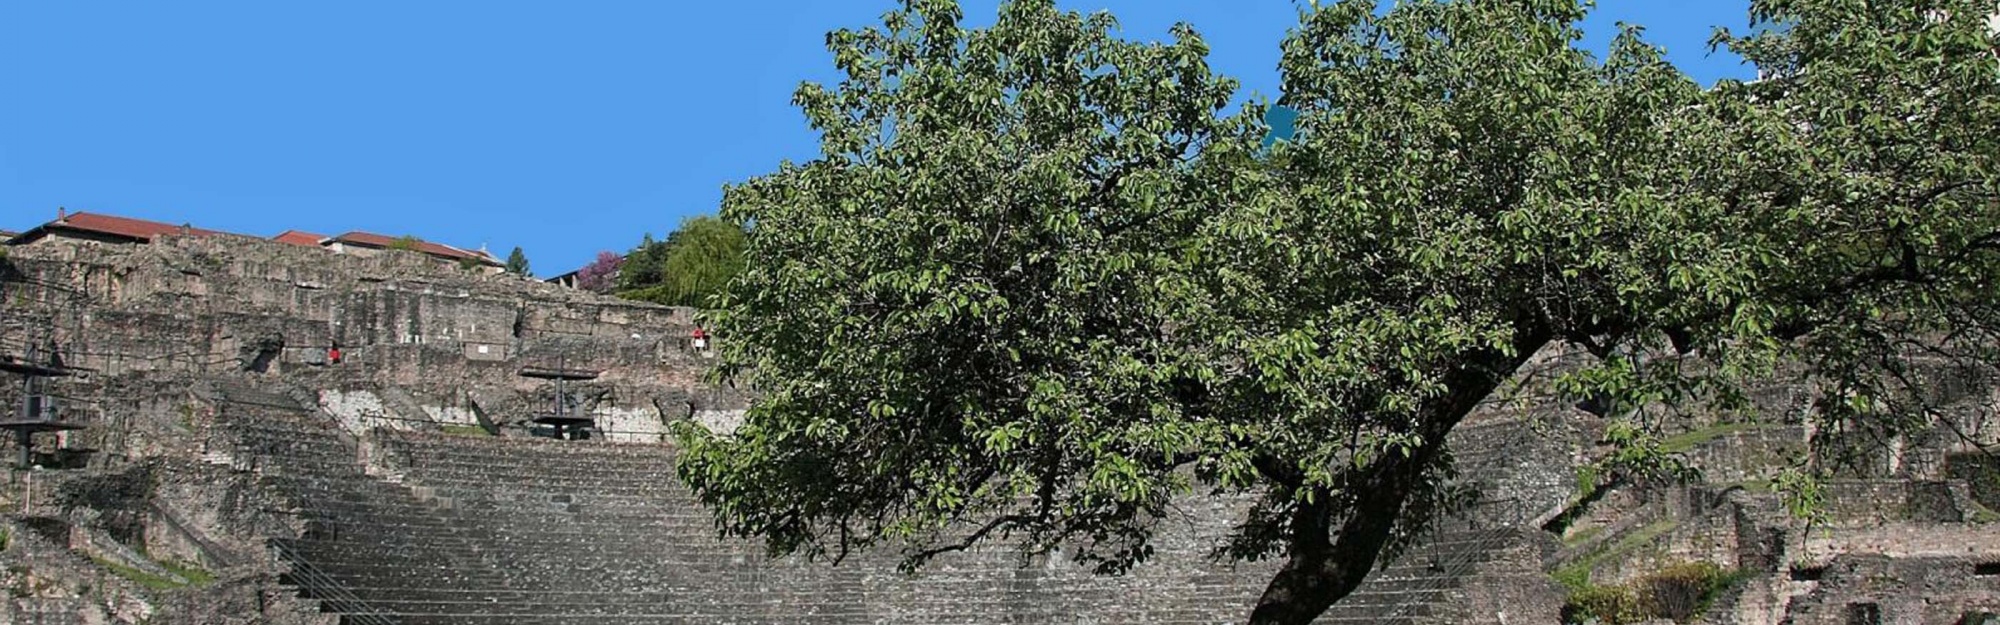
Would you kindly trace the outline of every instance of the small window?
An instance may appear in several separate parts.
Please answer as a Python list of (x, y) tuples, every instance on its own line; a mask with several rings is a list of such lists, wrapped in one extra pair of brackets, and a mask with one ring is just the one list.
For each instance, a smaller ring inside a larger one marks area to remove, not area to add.
[(2000, 576), (2000, 561), (1991, 562), (1977, 563), (1974, 567), (1974, 576)]
[(1849, 604), (1848, 611), (1847, 625), (1881, 625), (1881, 612), (1879, 604), (1872, 603), (1859, 603)]
[(1795, 567), (1790, 570), (1790, 579), (1793, 581), (1810, 581), (1815, 582), (1820, 581), (1824, 574), (1825, 570), (1825, 566), (1814, 566), (1812, 567)]

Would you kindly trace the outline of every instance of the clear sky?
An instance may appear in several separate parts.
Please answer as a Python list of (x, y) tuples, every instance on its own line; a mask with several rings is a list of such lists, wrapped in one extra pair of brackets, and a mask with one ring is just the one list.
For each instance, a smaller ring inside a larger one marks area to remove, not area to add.
[[(266, 236), (293, 228), (329, 234), (362, 229), (504, 252), (521, 245), (541, 276), (575, 269), (600, 249), (626, 250), (646, 231), (662, 236), (688, 215), (714, 212), (723, 185), (770, 171), (783, 159), (805, 160), (817, 153), (816, 140), (788, 99), (799, 82), (833, 77), (823, 34), (836, 27), (867, 25), (896, 4), (893, 0), (686, 2), (664, 0), (347, 2), (325, 3), (249, 1), (125, 2), (0, 2), (0, 228), (23, 229), (53, 218), (59, 206)], [(1061, 0), (1066, 9), (1113, 11), (1130, 39), (1159, 39), (1176, 20), (1190, 22), (1209, 39), (1217, 69), (1242, 80), (1247, 94), (1276, 95), (1277, 43), (1297, 18), (1293, 0)], [(1745, 23), (1747, 0), (1603, 0), (1588, 29), (1591, 46), (1601, 49), (1617, 20), (1642, 24), (1675, 62), (1704, 82), (1750, 74), (1735, 58), (1707, 51), (1712, 27)], [(991, 23), (996, 0), (972, 0), (965, 10), (972, 24)]]

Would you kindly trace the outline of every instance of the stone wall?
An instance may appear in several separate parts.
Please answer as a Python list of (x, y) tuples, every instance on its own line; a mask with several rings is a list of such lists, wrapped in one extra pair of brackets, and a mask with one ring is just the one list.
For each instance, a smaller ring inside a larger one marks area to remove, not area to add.
[[(942, 559), (914, 578), (894, 572), (893, 552), (859, 555), (843, 569), (764, 559), (754, 545), (713, 539), (709, 518), (672, 479), (666, 429), (682, 418), (726, 430), (740, 419), (744, 396), (703, 382), (708, 356), (690, 349), (691, 311), (602, 298), (506, 275), (461, 271), (404, 253), (360, 257), (242, 237), (168, 238), (152, 245), (53, 243), (12, 250), (0, 267), (0, 354), (50, 340), (87, 373), (56, 385), (71, 413), (92, 425), (59, 443), (88, 470), (46, 472), (81, 493), (143, 491), (77, 506), (21, 510), (15, 517), (59, 518), (93, 538), (79, 543), (143, 565), (142, 553), (234, 573), (208, 593), (137, 596), (166, 622), (226, 622), (193, 615), (252, 610), (282, 623), (294, 605), (265, 599), (300, 587), (327, 608), (352, 615), (391, 611), (404, 623), (517, 622), (1225, 622), (1239, 619), (1270, 572), (1270, 564), (1231, 566), (1204, 557), (1241, 512), (1239, 500), (1194, 499), (1163, 520), (1158, 559), (1127, 578), (1099, 578), (1057, 558), (1023, 559), (1001, 546)], [(1537, 355), (1508, 390), (1490, 399), (1448, 439), (1465, 484), (1478, 487), (1479, 503), (1383, 567), (1322, 623), (1552, 623), (1559, 598), (1547, 571), (1583, 562), (1597, 583), (1619, 583), (1680, 562), (1703, 561), (1758, 574), (1711, 614), (1715, 623), (1825, 622), (1851, 604), (1875, 602), (1888, 618), (1931, 618), (1978, 603), (1988, 576), (1951, 573), (2000, 556), (1992, 539), (1989, 447), (2000, 440), (1991, 394), (1977, 375), (1934, 366), (1922, 372), (1948, 428), (1852, 448), (1842, 479), (1828, 484), (1824, 522), (1809, 527), (1788, 516), (1767, 483), (1776, 468), (1807, 451), (1809, 390), (1781, 381), (1751, 389), (1762, 423), (1740, 428), (1728, 414), (1677, 414), (1676, 448), (1705, 472), (1700, 484), (1635, 484), (1604, 495), (1559, 546), (1537, 528), (1579, 500), (1577, 469), (1600, 453), (1604, 422), (1553, 395), (1546, 379), (1589, 356), (1560, 346)], [(525, 365), (602, 371), (572, 388), (609, 439), (567, 444), (523, 439), (525, 420), (555, 401), (550, 384), (516, 375)], [(1869, 579), (1915, 567), (1909, 578), (1938, 599), (1925, 607), (1891, 603), (1892, 588)], [(1794, 568), (1823, 569), (1823, 579), (1793, 579)], [(462, 619), (471, 597), (491, 604)]]
[(1971, 623), (1981, 625), (1982, 615), (2000, 614), (2000, 561), (1943, 557), (1899, 558), (1877, 555), (1851, 555), (1839, 557), (1814, 574), (1818, 577), (1813, 589), (1790, 602), (1790, 622), (1796, 625), (1910, 625)]
[[(28, 344), (54, 340), (70, 364), (93, 369), (90, 379), (71, 384), (81, 393), (131, 373), (213, 374), (243, 372), (284, 380), (297, 387), (345, 393), (399, 396), (410, 409), (389, 416), (461, 425), (475, 423), (475, 411), (504, 426), (517, 425), (552, 400), (548, 384), (515, 375), (525, 365), (602, 371), (599, 379), (577, 385), (590, 410), (601, 412), (609, 435), (657, 442), (665, 420), (692, 418), (727, 424), (742, 402), (736, 392), (708, 387), (699, 377), (708, 360), (686, 341), (694, 323), (690, 310), (603, 298), (518, 277), (455, 270), (406, 253), (363, 258), (257, 239), (227, 236), (166, 237), (150, 245), (54, 242), (12, 250), (0, 272), (0, 297), (9, 313), (0, 324), (0, 349), (15, 354)], [(328, 363), (328, 348), (338, 345), (342, 362)]]

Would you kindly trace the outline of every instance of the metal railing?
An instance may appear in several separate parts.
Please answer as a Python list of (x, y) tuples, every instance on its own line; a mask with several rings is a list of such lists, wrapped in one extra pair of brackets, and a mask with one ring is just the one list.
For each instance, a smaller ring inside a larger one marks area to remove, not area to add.
[(350, 621), (358, 625), (400, 625), (395, 619), (384, 616), (385, 612), (362, 599), (338, 581), (306, 560), (281, 541), (270, 543), (279, 557), (292, 565), (291, 575), (301, 589), (312, 590), (315, 601), (320, 601), (342, 617), (344, 624)]
[[(1441, 569), (1412, 591), (1408, 597), (1394, 605), (1390, 612), (1383, 617), (1383, 622), (1396, 622), (1399, 618), (1406, 622), (1412, 618), (1408, 613), (1417, 606), (1435, 603), (1437, 598), (1428, 596), (1446, 591), (1460, 584), (1483, 560), (1481, 556), (1501, 546), (1512, 537), (1511, 532), (1502, 531), (1483, 537), (1469, 548), (1458, 548), (1453, 550), (1467, 555)], [(1446, 556), (1433, 556), (1442, 559)], [(1506, 526), (1511, 529), (1517, 526)]]
[[(1408, 595), (1392, 607), (1381, 619), (1385, 623), (1408, 622), (1413, 619), (1409, 613), (1418, 606), (1436, 603), (1438, 598), (1430, 595), (1442, 593), (1460, 585), (1478, 565), (1486, 561), (1484, 556), (1515, 537), (1514, 530), (1522, 527), (1520, 523), (1499, 523), (1497, 528), (1482, 530), (1474, 526), (1471, 516), (1478, 508), (1521, 503), (1517, 498), (1478, 501), (1465, 511), (1468, 532), (1489, 531), (1494, 532), (1467, 546), (1454, 547), (1450, 552), (1431, 555), (1434, 562), (1448, 559), (1450, 553), (1467, 554), (1443, 566), (1431, 566), (1431, 574), (1422, 583), (1407, 591)], [(1433, 526), (1433, 539), (1446, 537), (1441, 526)]]

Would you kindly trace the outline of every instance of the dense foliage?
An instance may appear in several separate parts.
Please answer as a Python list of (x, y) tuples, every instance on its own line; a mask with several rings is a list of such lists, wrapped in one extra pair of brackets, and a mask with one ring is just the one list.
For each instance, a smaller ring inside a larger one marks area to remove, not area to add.
[(1665, 567), (1619, 585), (1601, 586), (1567, 579), (1569, 594), (1563, 613), (1563, 622), (1572, 624), (1595, 623), (1599, 625), (1632, 625), (1664, 618), (1680, 624), (1702, 614), (1721, 596), (1745, 582), (1752, 571), (1725, 569), (1710, 562), (1689, 562)]
[(725, 358), (720, 374), (760, 390), (742, 428), (725, 435), (684, 427), (681, 475), (717, 511), (725, 532), (766, 538), (775, 552), (837, 557), (853, 548), (914, 542), (909, 563), (1004, 535), (1031, 552), (1055, 549), (1115, 572), (1147, 558), (1152, 529), (1173, 498), (1195, 492), (1261, 494), (1229, 545), (1229, 556), (1285, 562), (1250, 617), (1256, 623), (1306, 623), (1354, 588), (1377, 560), (1458, 504), (1445, 435), (1539, 350), (1566, 343), (1596, 354), (1597, 364), (1565, 375), (1561, 388), (1615, 407), (1624, 471), (1671, 463), (1650, 434), (1684, 407), (1739, 399), (1739, 382), (1788, 361), (1826, 395), (1815, 416), (1828, 433), (1859, 426), (1894, 433), (1928, 419), (1905, 375), (1914, 356), (1991, 363), (2000, 214), (1992, 207), (2000, 101), (1985, 4), (1968, 0), (1756, 0), (1752, 12), (1773, 30), (1717, 40), (1755, 62), (1768, 80), (1700, 88), (1628, 29), (1601, 61), (1577, 47), (1586, 7), (1572, 0), (1410, 0), (1383, 12), (1370, 0), (1317, 4), (1282, 44), (1283, 103), (1299, 112), (1292, 140), (1263, 147), (1260, 106), (1224, 115), (1235, 84), (1208, 71), (1205, 43), (1184, 26), (1164, 45), (1118, 40), (1110, 16), (1060, 12), (1046, 0), (1007, 2), (992, 28), (963, 29), (955, 2), (911, 0), (876, 27), (829, 36), (841, 84), (803, 86), (795, 98), (822, 139), (822, 157), (729, 188), (722, 217), (748, 226), (746, 266), (711, 318)]
[(626, 255), (618, 281), (619, 295), (626, 298), (679, 306), (704, 307), (742, 270), (745, 239), (743, 228), (717, 217), (704, 215), (688, 219), (664, 241), (655, 241), (647, 234), (639, 246)]
[(615, 286), (623, 261), (623, 257), (610, 251), (599, 251), (592, 261), (577, 271), (576, 280), (577, 288), (598, 293), (610, 293)]

